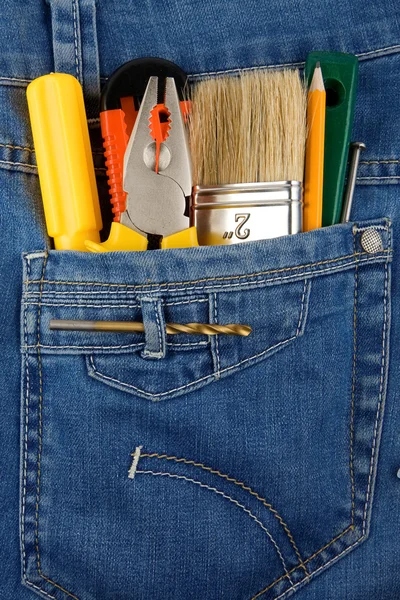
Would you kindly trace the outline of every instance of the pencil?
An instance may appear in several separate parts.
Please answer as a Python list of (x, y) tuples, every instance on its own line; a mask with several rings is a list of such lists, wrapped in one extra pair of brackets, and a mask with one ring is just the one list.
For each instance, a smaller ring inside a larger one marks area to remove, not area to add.
[(307, 133), (305, 167), (304, 199), (303, 220), (303, 231), (308, 231), (322, 226), (323, 172), (324, 174), (324, 150), (325, 128), (326, 94), (320, 64), (319, 61), (315, 68), (308, 93), (307, 122)]

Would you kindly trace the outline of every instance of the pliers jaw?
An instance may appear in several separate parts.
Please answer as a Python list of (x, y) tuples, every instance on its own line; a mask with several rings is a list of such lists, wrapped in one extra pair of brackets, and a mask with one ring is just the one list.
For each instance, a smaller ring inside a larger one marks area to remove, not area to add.
[(189, 203), (192, 189), (192, 178), (189, 146), (182, 111), (182, 102), (179, 97), (174, 77), (150, 76), (131, 135), (126, 148), (123, 163), (123, 188), (126, 195), (126, 206), (119, 216), (119, 223), (113, 222), (108, 240), (104, 244), (96, 245), (88, 243), (87, 248), (92, 251), (129, 250), (142, 250), (147, 248), (147, 236), (150, 234), (161, 239), (161, 248), (194, 246), (198, 245), (196, 229), (190, 226), (189, 211)]
[[(146, 234), (156, 234), (164, 238), (189, 227), (186, 198), (190, 196), (192, 187), (191, 163), (188, 142), (175, 83), (173, 78), (165, 78), (164, 93), (160, 94), (158, 77), (150, 77), (134, 128), (126, 150), (124, 162), (124, 189), (127, 194), (127, 210), (121, 217), (121, 223)], [(161, 96), (164, 100), (162, 104), (157, 101)]]

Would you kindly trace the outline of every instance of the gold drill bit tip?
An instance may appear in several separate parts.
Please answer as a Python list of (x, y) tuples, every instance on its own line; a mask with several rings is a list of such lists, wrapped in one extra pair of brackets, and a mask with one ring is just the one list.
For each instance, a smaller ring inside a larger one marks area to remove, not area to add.
[[(140, 322), (110, 321), (61, 320), (51, 319), (49, 327), (51, 330), (80, 331), (107, 331), (125, 333), (140, 332), (144, 332), (144, 324)], [(194, 334), (214, 335), (221, 334), (243, 336), (247, 336), (251, 333), (252, 329), (249, 325), (237, 324), (228, 324), (224, 325), (214, 324), (190, 323), (185, 324), (171, 323), (166, 323), (166, 332), (173, 335), (181, 333)]]

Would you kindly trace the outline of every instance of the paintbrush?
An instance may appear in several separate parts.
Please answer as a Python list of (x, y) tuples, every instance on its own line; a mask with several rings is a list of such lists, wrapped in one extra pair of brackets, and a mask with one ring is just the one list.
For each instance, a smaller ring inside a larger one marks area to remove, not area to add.
[(229, 244), (247, 240), (264, 239), (301, 231), (302, 198), (302, 187), (306, 133), (306, 89), (297, 70), (267, 71), (255, 70), (237, 75), (204, 80), (194, 85), (191, 93), (192, 107), (189, 124), (193, 171), (194, 190), (192, 202), (192, 222), (198, 228), (199, 241), (201, 245)]

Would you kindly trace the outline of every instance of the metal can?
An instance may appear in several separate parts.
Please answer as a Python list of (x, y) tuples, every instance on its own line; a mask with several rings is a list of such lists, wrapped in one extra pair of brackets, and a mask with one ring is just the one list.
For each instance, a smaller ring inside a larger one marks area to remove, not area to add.
[(227, 245), (249, 241), (272, 238), (300, 232), (302, 228), (302, 185), (300, 181), (280, 181), (274, 182), (227, 184), (218, 186), (204, 185), (194, 186), (193, 191), (191, 213), (192, 224), (196, 226), (200, 245)]

